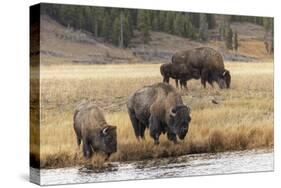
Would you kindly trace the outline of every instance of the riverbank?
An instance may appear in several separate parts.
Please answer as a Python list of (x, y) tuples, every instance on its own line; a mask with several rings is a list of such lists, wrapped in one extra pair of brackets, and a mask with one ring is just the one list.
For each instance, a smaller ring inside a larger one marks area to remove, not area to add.
[[(265, 150), (252, 150), (232, 152), (228, 152), (200, 154), (187, 155), (179, 157), (174, 157), (162, 159), (155, 159), (131, 162), (116, 162), (112, 163), (111, 167), (97, 173), (95, 171), (83, 168), (77, 167), (54, 169), (46, 169), (40, 171), (40, 183), (43, 185), (48, 185), (76, 183), (100, 182), (130, 180), (147, 179), (158, 178), (181, 177), (194, 176), (211, 175), (241, 173), (257, 172), (274, 171), (274, 159), (273, 150), (269, 149)], [(31, 169), (31, 174), (39, 174), (39, 170)]]

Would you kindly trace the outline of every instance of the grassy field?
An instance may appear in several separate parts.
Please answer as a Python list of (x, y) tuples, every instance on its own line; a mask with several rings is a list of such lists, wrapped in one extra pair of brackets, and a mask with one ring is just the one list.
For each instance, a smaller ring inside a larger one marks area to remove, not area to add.
[[(73, 112), (76, 105), (84, 99), (93, 101), (102, 108), (109, 123), (117, 126), (118, 146), (118, 152), (112, 155), (111, 161), (139, 160), (144, 159), (182, 155), (191, 153), (216, 152), (231, 150), (240, 150), (258, 148), (273, 147), (273, 63), (269, 62), (263, 63), (233, 63), (227, 62), (226, 67), (231, 71), (232, 77), (231, 89), (225, 90), (210, 87), (203, 89), (198, 79), (188, 82), (189, 91), (179, 91), (182, 95), (184, 101), (192, 110), (192, 118), (188, 135), (183, 142), (175, 145), (167, 140), (166, 136), (161, 136), (159, 146), (154, 146), (153, 141), (149, 136), (147, 130), (146, 141), (137, 142), (126, 109), (127, 96), (143, 86), (162, 81), (159, 71), (160, 64), (90, 65), (54, 65), (41, 67), (41, 96), (40, 157), (40, 166), (44, 168), (51, 168), (81, 165), (88, 163), (82, 156), (82, 149), (77, 147), (73, 126)], [(33, 149), (38, 141), (35, 139), (30, 141), (34, 144), (30, 151), (36, 155)], [(214, 104), (211, 100), (215, 100), (219, 104)]]

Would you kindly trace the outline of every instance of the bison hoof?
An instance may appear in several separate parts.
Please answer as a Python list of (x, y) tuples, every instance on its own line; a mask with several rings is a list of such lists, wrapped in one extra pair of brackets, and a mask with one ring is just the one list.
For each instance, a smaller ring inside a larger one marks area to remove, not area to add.
[(107, 153), (105, 159), (105, 161), (108, 161), (111, 155), (110, 153)]

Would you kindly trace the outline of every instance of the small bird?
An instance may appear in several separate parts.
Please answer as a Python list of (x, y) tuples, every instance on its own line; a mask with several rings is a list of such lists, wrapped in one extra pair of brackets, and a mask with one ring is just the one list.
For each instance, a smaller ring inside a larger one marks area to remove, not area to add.
[(215, 104), (219, 104), (216, 100), (212, 99), (212, 103)]

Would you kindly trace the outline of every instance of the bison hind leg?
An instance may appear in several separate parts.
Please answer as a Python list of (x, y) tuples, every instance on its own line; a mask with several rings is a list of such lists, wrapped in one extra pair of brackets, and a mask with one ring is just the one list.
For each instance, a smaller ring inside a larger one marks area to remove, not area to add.
[(136, 138), (137, 138), (138, 140), (141, 135), (140, 133), (141, 133), (139, 124), (139, 120), (137, 119), (135, 114), (134, 111), (133, 111), (129, 109), (128, 110), (129, 116), (133, 127)]
[(206, 87), (206, 82), (207, 82), (209, 78), (208, 71), (207, 70), (203, 70), (201, 74), (201, 84), (202, 84), (205, 89)]

